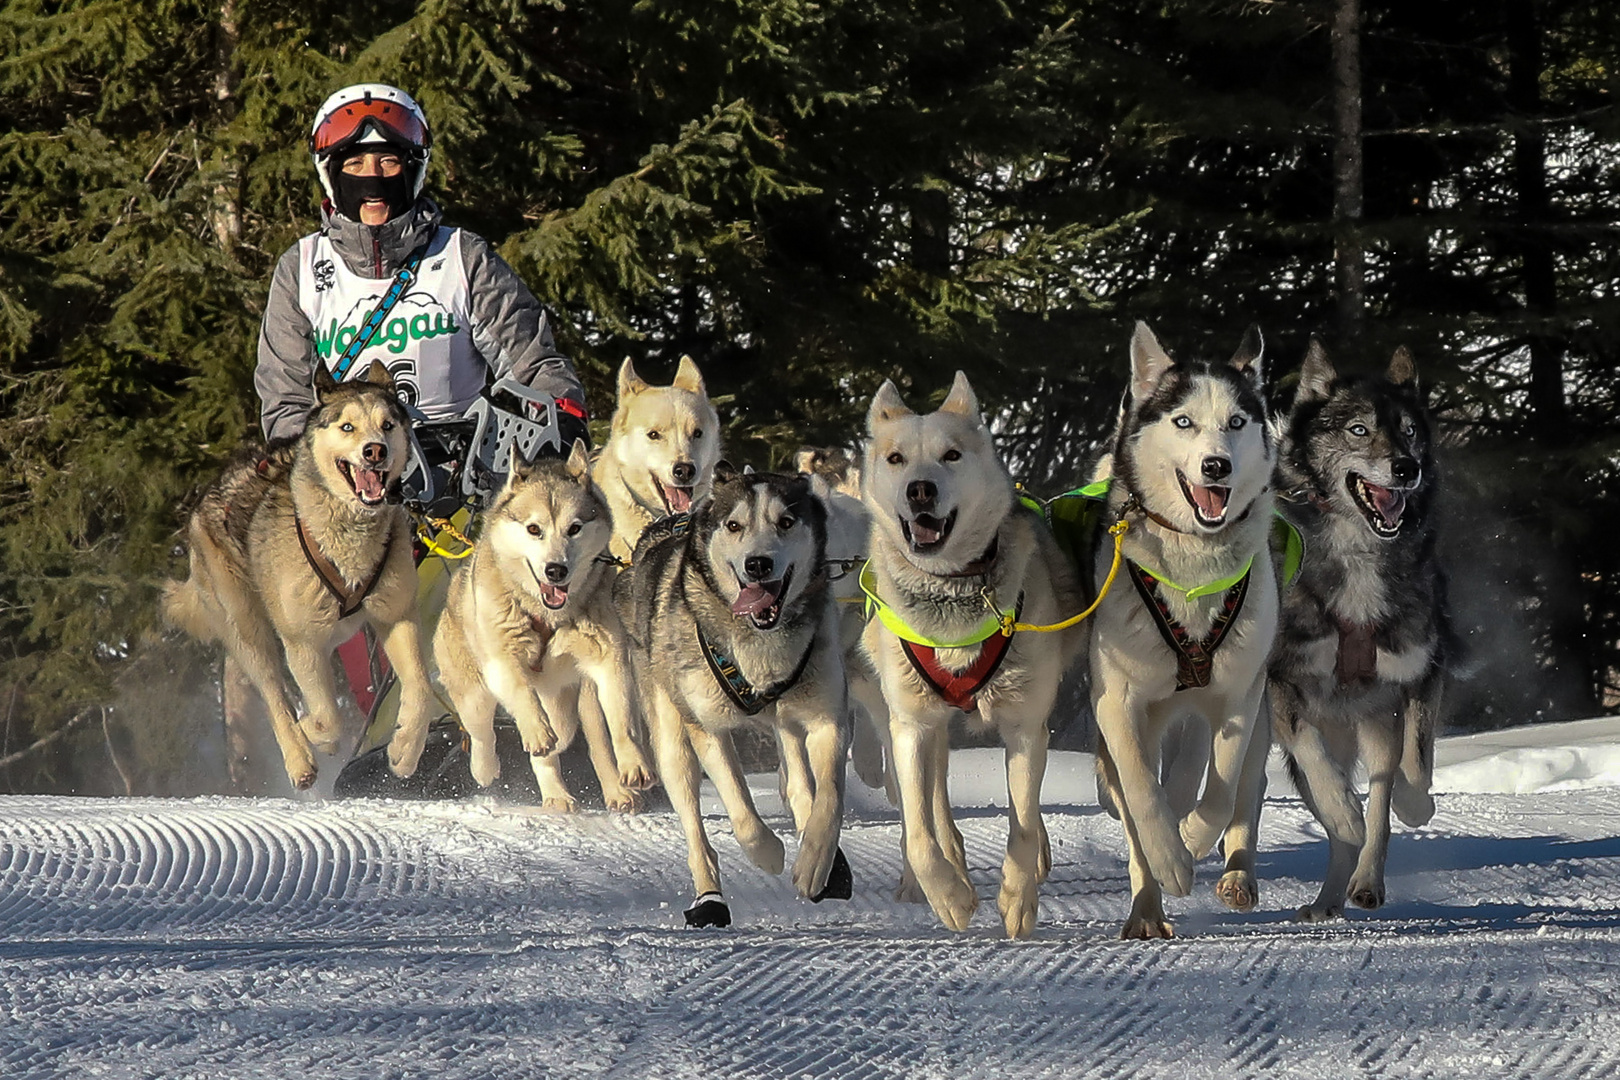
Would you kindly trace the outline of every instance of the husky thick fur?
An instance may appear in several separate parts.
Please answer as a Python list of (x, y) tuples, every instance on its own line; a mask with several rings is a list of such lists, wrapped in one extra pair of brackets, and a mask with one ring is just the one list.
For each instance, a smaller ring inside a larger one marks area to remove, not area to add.
[[(336, 384), (323, 364), (315, 370), (317, 403), (298, 442), (266, 459), (248, 454), (231, 465), (203, 499), (188, 524), (190, 579), (167, 584), (161, 604), (164, 617), (202, 641), (218, 641), (264, 699), (289, 778), (297, 789), (309, 788), (317, 774), (311, 744), (330, 754), (337, 749), (342, 727), (330, 655), (365, 624), (376, 629), (402, 685), (400, 720), (389, 749), (390, 766), (402, 777), (414, 771), (432, 714), (432, 695), (422, 659), (410, 523), (403, 509), (388, 499), (405, 461), (408, 419), (394, 395), (390, 373), (374, 362), (365, 379)], [(303, 697), (306, 715), (300, 727), (283, 677), (282, 654)], [(314, 565), (321, 559), (348, 595), (343, 602)]]
[[(1174, 362), (1144, 323), (1138, 324), (1131, 342), (1131, 378), (1113, 448), (1098, 473), (1113, 476), (1106, 520), (1125, 519), (1124, 565), (1095, 618), (1091, 642), (1091, 688), (1099, 732), (1099, 790), (1124, 821), (1134, 901), (1122, 935), (1128, 938), (1170, 937), (1160, 888), (1182, 897), (1191, 890), (1194, 865), (1226, 831), (1228, 866), (1215, 891), (1227, 905), (1246, 910), (1256, 902), (1253, 848), (1261, 791), (1239, 789), (1251, 754), (1259, 766), (1259, 781), (1268, 744), (1260, 719), (1266, 660), (1277, 629), (1277, 584), (1268, 544), (1273, 515), (1272, 480), (1274, 454), (1261, 387), (1261, 340), (1251, 328), (1230, 362)], [(1144, 595), (1149, 583), (1132, 580), (1139, 568), (1152, 573), (1165, 615), (1179, 626), (1195, 655), (1226, 625), (1210, 663), (1195, 665), (1172, 648), (1170, 623), (1161, 626)], [(1200, 587), (1238, 574), (1253, 560), (1245, 591), (1190, 597)], [(1105, 545), (1095, 555), (1098, 588), (1112, 560)], [(1160, 771), (1167, 739), (1178, 751), (1162, 783)]]
[[(1317, 921), (1340, 916), (1346, 897), (1362, 908), (1378, 908), (1385, 900), (1384, 864), (1389, 840), (1391, 806), (1407, 825), (1424, 825), (1432, 815), (1432, 751), (1449, 636), (1445, 577), (1436, 560), (1431, 511), (1435, 486), (1430, 427), (1412, 359), (1404, 349), (1396, 351), (1383, 378), (1340, 378), (1319, 342), (1311, 342), (1284, 442), (1281, 475), (1288, 497), (1287, 512), (1305, 534), (1308, 554), (1300, 580), (1284, 592), (1281, 634), (1270, 667), (1270, 698), (1276, 738), (1285, 750), (1297, 789), (1329, 835), (1329, 866), (1318, 898), (1298, 912), (1300, 920)], [(1367, 768), (1368, 790), (1364, 816), (1352, 785), (1357, 761)]]
[[(1046, 625), (1066, 619), (1082, 608), (1077, 576), (1036, 514), (1020, 507), (967, 379), (960, 372), (938, 412), (919, 416), (906, 406), (892, 382), (883, 384), (870, 406), (862, 481), (871, 524), (870, 559), (877, 595), (909, 631), (937, 642), (966, 642), (984, 628), (991, 596), (998, 608), (1017, 608), (1021, 621)], [(908, 648), (880, 617), (866, 627), (863, 641), (889, 706), (892, 764), (899, 791), (906, 869), (901, 898), (926, 899), (944, 925), (965, 930), (978, 904), (960, 834), (953, 822), (947, 786), (950, 724), (956, 715), (999, 732), (1006, 747), (1010, 829), (998, 906), (1006, 932), (1011, 937), (1028, 937), (1037, 921), (1038, 888), (1050, 869), (1050, 849), (1040, 814), (1040, 791), (1047, 755), (1048, 721), (1063, 673), (1083, 649), (1084, 625), (1055, 633), (1018, 632), (1006, 640), (997, 628), (989, 640), (920, 652)], [(912, 657), (927, 656), (947, 685), (966, 674), (984, 680), (949, 703)]]
[(870, 530), (868, 516), (860, 497), (860, 470), (858, 458), (840, 448), (804, 447), (795, 455), (796, 470), (810, 477), (813, 491), (827, 507), (828, 525), (827, 556), (832, 569), (834, 595), (839, 602), (846, 671), (852, 699), (852, 739), (851, 758), (857, 775), (867, 787), (883, 789), (891, 803), (898, 806), (898, 791), (886, 762), (888, 755), (888, 711), (876, 675), (860, 644), (866, 623), (860, 604), (859, 565), (865, 560)]
[[(800, 895), (820, 899), (834, 867), (843, 809), (844, 760), (848, 745), (848, 705), (838, 626), (825, 565), (826, 517), (806, 477), (763, 473), (739, 474), (723, 463), (715, 472), (712, 494), (696, 504), (690, 521), (657, 526), (643, 537), (614, 591), (635, 643), (635, 656), (660, 777), (684, 830), (697, 902), (687, 916), (692, 925), (725, 925), (730, 919), (722, 899), (717, 857), (704, 832), (698, 798), (702, 765), (728, 810), (735, 836), (754, 864), (774, 875), (783, 869), (784, 845), (761, 820), (751, 798), (730, 733), (753, 719), (773, 727), (783, 756), (788, 800), (801, 841), (792, 876)], [(847, 879), (833, 895), (848, 897)]]
[(617, 404), (612, 419), (610, 436), (594, 467), (595, 480), (606, 499), (613, 518), (612, 554), (628, 560), (645, 528), (656, 520), (689, 511), (695, 501), (707, 494), (712, 472), (720, 457), (719, 416), (708, 399), (701, 373), (690, 357), (682, 357), (671, 387), (654, 387), (639, 377), (631, 361), (626, 358), (618, 374)]
[(606, 503), (591, 480), (584, 443), (575, 442), (570, 457), (529, 463), (514, 455), (507, 483), (483, 517), (481, 537), (468, 565), (456, 574), (433, 643), (440, 675), (471, 741), (471, 773), (480, 785), (489, 785), (500, 773), (494, 745), (493, 714), (498, 703), (513, 717), (532, 763), (546, 807), (571, 811), (576, 803), (561, 774), (558, 760), (583, 723), (590, 756), (609, 809), (632, 810), (637, 807), (635, 792), (652, 784), (652, 775), (636, 739), (627, 638), (611, 596), (613, 569), (600, 559), (613, 532)]

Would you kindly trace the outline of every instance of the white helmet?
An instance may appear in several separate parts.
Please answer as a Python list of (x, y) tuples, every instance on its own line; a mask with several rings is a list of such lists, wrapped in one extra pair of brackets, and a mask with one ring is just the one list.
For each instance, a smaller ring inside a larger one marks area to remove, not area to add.
[(401, 153), (411, 178), (412, 197), (419, 195), (425, 181), (427, 163), (431, 155), (431, 136), (424, 113), (415, 101), (401, 89), (384, 84), (357, 84), (340, 90), (329, 97), (318, 110), (309, 140), (309, 147), (320, 183), (329, 199), (336, 199), (330, 170), (334, 157), (341, 163), (344, 152), (360, 144), (384, 143)]

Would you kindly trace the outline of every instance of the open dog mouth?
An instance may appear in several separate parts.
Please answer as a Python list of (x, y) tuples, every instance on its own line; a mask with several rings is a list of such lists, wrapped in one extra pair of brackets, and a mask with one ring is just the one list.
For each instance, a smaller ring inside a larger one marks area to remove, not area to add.
[(740, 589), (737, 599), (730, 605), (733, 615), (748, 617), (755, 628), (761, 630), (770, 630), (777, 624), (781, 616), (783, 601), (792, 577), (793, 571), (791, 567), (783, 578), (771, 581), (746, 583), (739, 581)]
[(1224, 524), (1227, 514), (1231, 488), (1224, 486), (1202, 486), (1191, 484), (1181, 471), (1177, 469), (1177, 476), (1185, 498), (1194, 510), (1196, 522), (1205, 527), (1214, 528)]
[(547, 581), (529, 565), (530, 572), (538, 587), (542, 603), (547, 609), (554, 610), (561, 609), (567, 604), (569, 584), (554, 584)]
[(357, 467), (340, 458), (337, 462), (338, 468), (349, 484), (357, 497), (366, 506), (376, 506), (383, 502), (386, 495), (387, 479), (383, 471), (362, 467)]
[(667, 513), (671, 515), (685, 513), (690, 510), (693, 499), (693, 488), (666, 484), (654, 476), (655, 485), (664, 504)]
[(927, 555), (939, 550), (948, 540), (957, 518), (958, 511), (953, 509), (949, 515), (942, 519), (926, 513), (918, 514), (909, 521), (902, 517), (900, 523), (902, 531), (913, 553)]
[(1375, 534), (1381, 538), (1390, 539), (1398, 535), (1407, 501), (1409, 489), (1394, 489), (1374, 484), (1352, 471), (1346, 478), (1346, 484), (1355, 502)]

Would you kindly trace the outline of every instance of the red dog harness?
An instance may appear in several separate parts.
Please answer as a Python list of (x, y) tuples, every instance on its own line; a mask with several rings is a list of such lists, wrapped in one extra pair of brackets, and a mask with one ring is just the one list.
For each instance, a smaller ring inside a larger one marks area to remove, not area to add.
[[(968, 668), (959, 673), (951, 673), (938, 662), (936, 649), (900, 638), (901, 648), (919, 677), (943, 700), (953, 707), (970, 714), (977, 711), (977, 695), (994, 677), (1009, 649), (1012, 635), (996, 632), (980, 643), (978, 656)], [(1016, 607), (1021, 612), (1023, 597), (1020, 593)]]

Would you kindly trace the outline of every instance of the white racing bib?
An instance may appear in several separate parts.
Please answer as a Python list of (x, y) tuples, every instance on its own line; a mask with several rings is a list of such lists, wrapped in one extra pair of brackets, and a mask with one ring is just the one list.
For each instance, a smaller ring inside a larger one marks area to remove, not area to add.
[[(374, 360), (381, 361), (393, 376), (399, 396), (433, 420), (460, 416), (482, 391), (486, 377), (485, 366), (471, 339), (469, 291), (457, 229), (440, 226), (421, 262), (415, 281), (399, 300), (348, 372), (348, 379), (363, 376)], [(363, 277), (352, 272), (324, 234), (316, 233), (300, 241), (299, 305), (312, 325), (311, 338), (317, 359), (331, 370), (394, 280)]]

